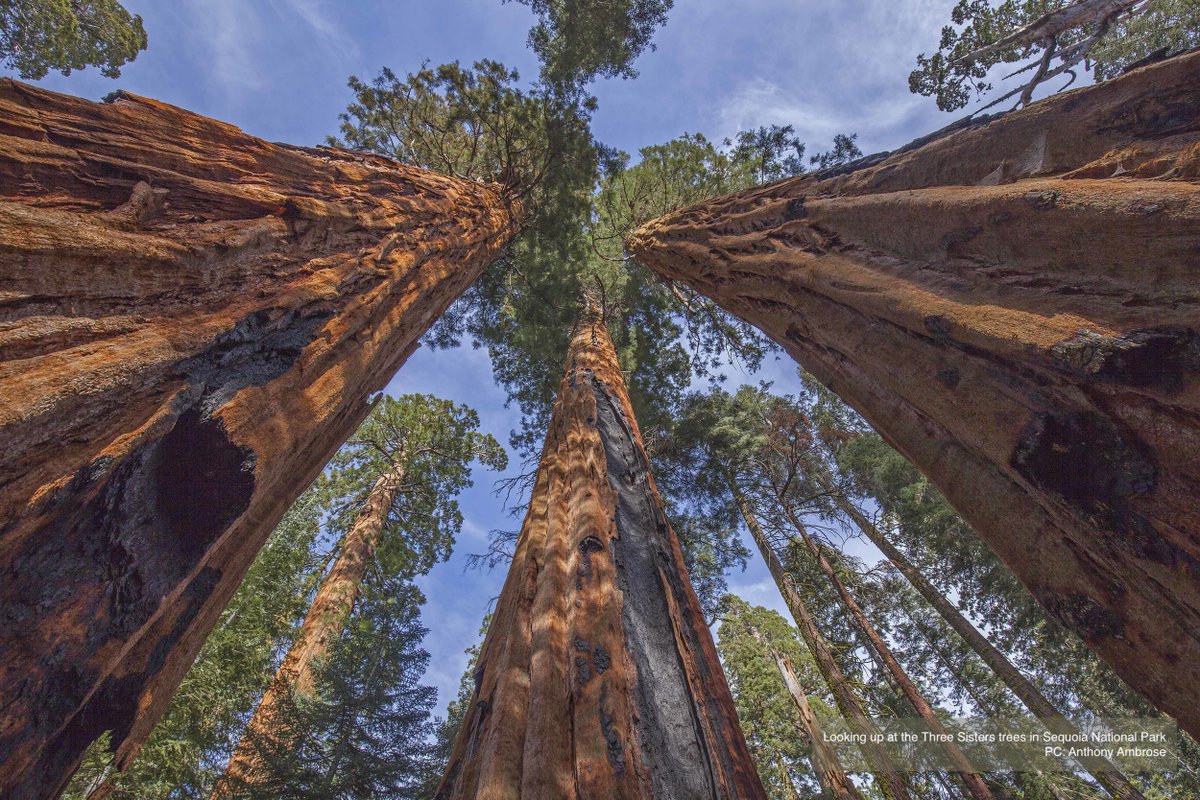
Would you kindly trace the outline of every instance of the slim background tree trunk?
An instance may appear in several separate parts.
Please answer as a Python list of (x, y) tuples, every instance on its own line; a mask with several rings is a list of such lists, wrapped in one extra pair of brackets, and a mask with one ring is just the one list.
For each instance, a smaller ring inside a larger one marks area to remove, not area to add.
[(373, 558), (391, 508), (403, 484), (405, 469), (398, 461), (390, 471), (377, 479), (341, 543), (341, 552), (321, 583), (297, 635), (247, 725), (242, 737), (213, 793), (214, 798), (226, 797), (239, 786), (251, 786), (262, 782), (264, 763), (258, 751), (260, 743), (276, 737), (278, 715), (281, 704), (292, 695), (312, 695), (317, 677), (315, 665), (328, 654), (331, 646), (341, 634), (360, 594), (362, 581)]
[[(839, 710), (856, 732), (869, 736), (877, 731), (867, 714), (852, 685), (835, 661), (827, 643), (768, 540), (747, 498), (735, 481), (729, 479), (730, 489), (740, 512), (778, 588), (833, 695)], [(910, 800), (907, 784), (884, 749), (877, 744), (867, 741), (859, 746), (881, 789), (890, 800)]]
[(1195, 736), (1200, 734), (1200, 421), (1196, 259), (1200, 228), (1200, 53), (1190, 53), (1133, 71), (1113, 81), (1042, 100), (1021, 111), (957, 126), (954, 130), (846, 168), (790, 179), (673, 213), (634, 232), (630, 251), (666, 280), (684, 282), (768, 335), (859, 413), (930, 478), (1055, 619), (1076, 632), (1131, 685)]
[[(980, 657), (994, 673), (1050, 731), (1068, 736), (1079, 733), (1077, 728), (1012, 664), (1010, 660), (983, 635), (921, 572), (854, 504), (832, 485), (828, 475), (816, 474), (817, 483), (825, 488), (836, 505), (897, 569), (940, 616)], [(1113, 796), (1122, 800), (1144, 800), (1143, 796), (1114, 764), (1102, 757), (1082, 756), (1075, 759)]]
[[(790, 523), (800, 536), (821, 571), (829, 580), (848, 612), (882, 660), (886, 671), (891, 675), (898, 689), (930, 730), (941, 735), (948, 733), (937, 714), (892, 652), (888, 644), (878, 632), (823, 553), (821, 548), (811, 536), (784, 497), (777, 497), (778, 501)], [(943, 743), (942, 748), (949, 763), (954, 765), (955, 774), (975, 800), (994, 800), (992, 794), (965, 754), (954, 742)]]
[(741, 732), (712, 638), (688, 578), (678, 540), (664, 516), (607, 327), (596, 304), (589, 303), (571, 338), (565, 374), (551, 418), (530, 505), (502, 593), (479, 656), (475, 692), (437, 796), (443, 800), (533, 797), (578, 798), (766, 798)]
[(797, 727), (800, 734), (809, 741), (811, 749), (811, 762), (816, 776), (823, 790), (838, 800), (861, 800), (860, 795), (843, 768), (835, 751), (825, 742), (821, 725), (813, 712), (804, 689), (796, 675), (790, 659), (775, 650), (757, 628), (751, 626), (751, 632), (760, 645), (765, 648), (776, 665), (797, 711)]
[(91, 741), (110, 728), (118, 768), (128, 763), (157, 720), (267, 535), (287, 508), (368, 412), (366, 398), (384, 386), (434, 320), (483, 270), (517, 228), (516, 211), (498, 187), (451, 179), (367, 154), (269, 144), (219, 122), (128, 93), (101, 105), (4, 80), (0, 87), (0, 393), (0, 697), (0, 796), (21, 800), (56, 796)]

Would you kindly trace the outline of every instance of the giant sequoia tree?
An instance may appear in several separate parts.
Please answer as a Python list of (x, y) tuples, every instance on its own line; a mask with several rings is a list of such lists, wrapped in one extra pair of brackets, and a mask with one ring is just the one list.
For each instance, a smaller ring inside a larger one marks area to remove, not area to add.
[(529, 508), (506, 582), (476, 666), (474, 699), (464, 719), (438, 798), (577, 797), (648, 798), (762, 798), (763, 792), (745, 744), (711, 637), (688, 578), (679, 544), (662, 510), (600, 304), (589, 301), (571, 335), (565, 373), (550, 423)]
[(1194, 247), (1200, 235), (1197, 146), (1200, 139), (1200, 54), (1189, 54), (935, 138), (853, 169), (788, 180), (676, 212), (644, 227), (629, 240), (632, 251), (667, 280), (685, 282), (759, 327), (859, 412), (893, 445), (922, 469), (1055, 618), (1075, 631), (1135, 688), (1193, 732), (1200, 732), (1200, 592), (1196, 591), (1200, 549), (1193, 532), (1200, 528), (1200, 405), (1196, 366)]
[(0, 667), (0, 790), (18, 798), (51, 796), (69, 776), (87, 744), (108, 729), (120, 764), (126, 763), (153, 726), (273, 525), (368, 411), (367, 396), (383, 387), (436, 317), (481, 273), (517, 227), (517, 209), (501, 187), (441, 176), (368, 154), (268, 144), (225, 124), (126, 93), (103, 106), (5, 81), (0, 86), (0, 249), (6, 264), (0, 334), (0, 648), (7, 655)]

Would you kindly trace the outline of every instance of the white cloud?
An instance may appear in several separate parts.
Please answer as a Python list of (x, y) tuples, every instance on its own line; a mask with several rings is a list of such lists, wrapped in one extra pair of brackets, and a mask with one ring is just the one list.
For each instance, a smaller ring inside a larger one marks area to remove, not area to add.
[(328, 0), (271, 0), (271, 4), (281, 18), (295, 17), (304, 23), (317, 36), (312, 40), (338, 63), (340, 71), (344, 71), (341, 66), (354, 60), (359, 51), (356, 41), (337, 21), (336, 9), (331, 9)]
[(192, 41), (199, 50), (199, 59), (208, 69), (206, 77), (216, 82), (226, 94), (239, 95), (253, 92), (266, 86), (267, 82), (258, 60), (258, 54), (262, 52), (262, 20), (254, 4), (238, 0), (183, 0), (181, 9), (187, 18)]
[(890, 0), (851, 0), (841, 3), (784, 3), (759, 0), (759, 13), (789, 46), (765, 55), (748, 54), (751, 67), (732, 76), (728, 93), (713, 98), (709, 111), (721, 136), (765, 124), (793, 125), (812, 152), (829, 146), (836, 133), (856, 133), (865, 152), (894, 147), (944, 124), (930, 99), (910, 94), (906, 81), (919, 52), (934, 49), (940, 28), (948, 19), (953, 0), (917, 0), (900, 4)]

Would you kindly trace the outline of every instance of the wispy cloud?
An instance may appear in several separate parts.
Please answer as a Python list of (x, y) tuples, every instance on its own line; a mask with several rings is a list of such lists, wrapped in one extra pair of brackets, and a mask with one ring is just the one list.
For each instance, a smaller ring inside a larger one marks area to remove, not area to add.
[(713, 121), (721, 136), (765, 124), (793, 125), (812, 150), (828, 146), (836, 133), (858, 133), (864, 150), (891, 148), (943, 124), (929, 99), (910, 94), (906, 81), (919, 52), (936, 48), (938, 32), (948, 18), (952, 0), (917, 0), (900, 4), (890, 0), (849, 0), (841, 3), (800, 3), (794, 16), (781, 20), (779, 4), (766, 2), (791, 46), (786, 57), (774, 53), (770, 69), (757, 68), (735, 75), (726, 93), (712, 100)]
[(860, 144), (867, 148), (893, 146), (900, 142), (889, 142), (892, 132), (908, 127), (909, 120), (927, 104), (926, 99), (910, 95), (895, 96), (867, 104), (850, 102), (835, 103), (826, 98), (808, 97), (776, 83), (757, 78), (741, 86), (724, 104), (718, 112), (717, 126), (720, 137), (731, 136), (738, 131), (771, 124), (793, 125), (799, 138), (809, 145), (810, 152), (829, 146), (837, 133), (860, 133)]
[(207, 68), (207, 79), (213, 81), (227, 94), (239, 95), (262, 89), (268, 84), (258, 61), (258, 55), (261, 51), (262, 19), (255, 4), (237, 0), (183, 0), (181, 5), (191, 30), (191, 40), (198, 51), (196, 55)]
[(282, 21), (291, 18), (299, 20), (317, 36), (311, 41), (320, 48), (338, 64), (339, 68), (355, 59), (359, 51), (356, 41), (339, 22), (336, 11), (327, 0), (271, 0), (271, 4)]

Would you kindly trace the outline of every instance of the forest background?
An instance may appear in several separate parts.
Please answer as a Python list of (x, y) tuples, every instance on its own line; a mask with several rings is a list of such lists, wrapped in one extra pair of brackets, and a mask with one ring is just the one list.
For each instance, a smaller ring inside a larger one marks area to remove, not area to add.
[[(612, 67), (621, 77), (579, 85), (596, 99), (582, 102), (605, 166), (661, 156), (668, 151), (638, 149), (672, 140), (691, 156), (710, 142), (755, 166), (736, 180), (767, 181), (809, 164), (808, 156), (834, 147), (841, 154), (852, 141), (836, 134), (854, 132), (867, 153), (896, 147), (949, 121), (931, 100), (909, 94), (915, 51), (930, 50), (954, 3), (944, 0), (887, 4), (876, 2), (762, 2), (740, 4), (694, 3), (672, 10), (665, 31), (655, 30), (662, 19), (650, 20), (643, 34), (656, 43), (636, 64)], [(539, 2), (356, 3), (337, 6), (317, 0), (126, 4), (144, 18), (152, 47), (114, 82), (89, 71), (40, 81), (49, 88), (99, 98), (118, 88), (173, 103), (234, 123), (256, 136), (300, 144), (320, 143), (333, 132), (364, 148), (380, 142), (336, 121), (356, 88), (362, 100), (367, 86), (348, 75), (368, 81), (384, 67), (401, 76), (430, 64), (491, 59), (520, 70), (527, 88), (539, 69), (523, 33), (536, 21), (525, 6)], [(421, 350), (387, 388), (387, 394), (428, 393), (478, 409), (487, 442), (512, 440), (514, 446), (500, 481), (478, 469), (475, 485), (458, 499), (463, 523), (452, 557), (416, 580), (427, 599), (421, 623), (379, 608), (362, 616), (398, 626), (390, 641), (400, 653), (421, 639), (432, 657), (422, 682), (436, 685), (440, 708), (456, 694), (474, 632), (499, 592), (504, 569), (478, 569), (471, 556), (487, 550), (497, 529), (513, 531), (525, 506), (527, 483), (551, 394), (543, 372), (557, 373), (560, 351), (548, 342), (565, 326), (560, 311), (541, 307), (522, 260), (512, 257), (503, 280), (528, 284), (481, 316), (491, 354), (470, 345), (480, 330), (467, 327), (466, 345), (446, 346), (446, 326), (431, 335), (441, 346)], [(655, 429), (677, 410), (654, 404), (690, 379), (695, 390), (716, 381), (729, 390), (766, 383), (778, 394), (803, 390), (792, 362), (771, 352), (753, 373), (727, 358), (711, 339), (692, 340), (712, 374), (698, 378), (671, 352), (663, 335), (665, 289), (620, 271), (619, 230), (595, 250), (592, 268), (539, 251), (536, 235), (517, 247), (532, 267), (549, 270), (551, 292), (561, 291), (557, 270), (608, 269), (603, 280), (634, 327), (617, 336), (628, 379), (643, 400), (639, 413), (655, 451)], [(739, 498), (733, 475), (741, 452), (736, 429), (725, 454), (679, 446), (675, 464), (658, 475), (669, 496), (707, 498), (702, 464), (709, 457), (709, 474), (724, 475)], [(727, 589), (748, 603), (785, 610), (777, 589), (760, 562), (752, 558), (747, 569), (729, 574)], [(941, 107), (961, 108), (970, 93), (952, 85), (937, 97)], [(698, 591), (719, 597), (726, 585), (700, 570)], [(561, 207), (535, 195), (535, 227)], [(881, 554), (856, 540), (845, 549), (871, 565)], [(390, 604), (408, 591), (399, 585), (362, 602)], [(439, 500), (429, 524), (457, 527)], [(774, 145), (773, 162), (754, 156), (767, 139)], [(725, 618), (742, 620), (748, 609), (735, 600)], [(758, 719), (745, 719), (751, 739), (763, 741)], [(703, 443), (707, 426), (702, 411), (691, 423)], [(1190, 13), (1189, 31), (1199, 30), (1191, 0), (1182, 1)], [(829, 430), (848, 430), (856, 424), (848, 417)], [(612, 222), (602, 200), (597, 207), (601, 222)], [(724, 156), (709, 148), (713, 163), (728, 165)], [(665, 209), (690, 197), (664, 197)], [(672, 441), (658, 441), (670, 463)], [(949, 599), (972, 605), (968, 591)], [(700, 469), (697, 487), (688, 482), (691, 469)], [(483, 460), (496, 467), (505, 460), (493, 454)], [(736, 667), (731, 682), (742, 682), (746, 674)], [(395, 601), (415, 612), (418, 602)]]
[[(962, 115), (939, 112), (933, 100), (909, 93), (908, 80), (917, 52), (933, 49), (955, 0), (852, 0), (836, 3), (796, 0), (702, 1), (678, 3), (654, 37), (656, 49), (637, 59), (637, 79), (602, 78), (588, 89), (599, 101), (591, 128), (598, 141), (629, 153), (689, 133), (701, 133), (715, 142), (760, 125), (791, 125), (810, 153), (828, 150), (838, 132), (858, 132), (858, 144), (865, 153), (895, 148)], [(345, 80), (352, 74), (369, 80), (385, 66), (402, 75), (423, 65), (492, 58), (520, 71), (523, 84), (537, 78), (538, 62), (525, 40), (535, 18), (527, 5), (486, 0), (332, 2), (328, 0), (127, 0), (124, 7), (143, 18), (150, 46), (113, 81), (92, 68), (64, 76), (54, 72), (34, 84), (97, 100), (117, 88), (165, 101), (238, 126), (270, 141), (317, 145), (338, 130), (338, 117), (354, 97)], [(469, 555), (487, 551), (489, 530), (520, 526), (494, 491), (495, 474), (477, 468), (475, 485), (458, 497), (464, 520), (453, 556), (416, 581), (428, 599), (421, 620), (430, 631), (422, 645), (431, 655), (424, 683), (437, 687), (439, 713), (457, 693), (469, 645), (504, 579), (504, 565), (489, 572), (469, 569)], [(505, 444), (522, 417), (493, 380), (489, 356), (466, 343), (452, 350), (419, 349), (387, 387), (387, 394), (427, 393), (475, 408), (482, 430)], [(761, 560), (751, 558), (745, 570), (730, 573), (729, 590), (751, 603), (787, 612)], [(725, 388), (767, 380), (779, 394), (798, 391), (794, 362), (771, 355), (752, 376), (733, 363), (726, 371)], [(879, 555), (867, 545), (851, 541), (849, 552), (873, 563)], [(521, 459), (515, 456), (501, 479), (522, 473)], [(523, 514), (519, 497), (509, 501)]]

